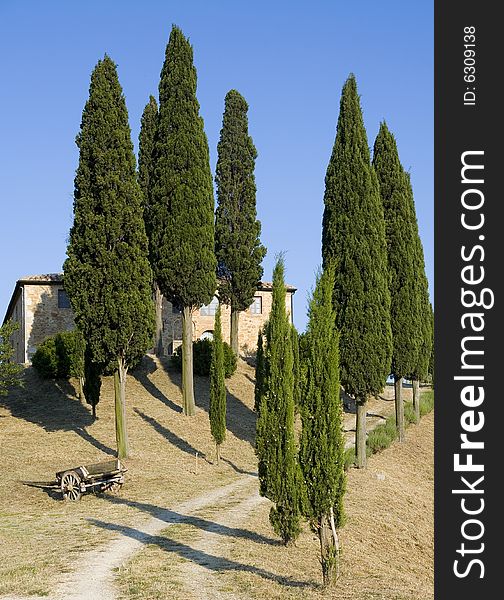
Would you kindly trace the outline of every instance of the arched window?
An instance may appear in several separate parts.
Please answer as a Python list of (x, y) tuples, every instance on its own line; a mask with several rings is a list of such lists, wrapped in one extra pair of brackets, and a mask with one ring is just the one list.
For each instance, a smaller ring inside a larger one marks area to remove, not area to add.
[(213, 338), (214, 334), (212, 330), (208, 330), (204, 332), (200, 337), (201, 340), (206, 339), (213, 340)]

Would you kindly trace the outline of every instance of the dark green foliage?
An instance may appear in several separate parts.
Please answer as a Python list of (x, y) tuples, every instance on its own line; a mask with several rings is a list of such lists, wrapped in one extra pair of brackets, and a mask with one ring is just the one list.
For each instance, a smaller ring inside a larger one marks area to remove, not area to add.
[(216, 168), (217, 205), (215, 228), (215, 245), (218, 264), (219, 289), (222, 302), (230, 305), (232, 311), (243, 311), (251, 304), (263, 271), (261, 264), (267, 250), (260, 242), (261, 225), (256, 216), (256, 189), (254, 171), (257, 152), (248, 131), (247, 104), (244, 98), (234, 89), (226, 94), (223, 122), (218, 145), (218, 158)]
[(179, 308), (199, 306), (210, 302), (216, 290), (216, 261), (214, 251), (214, 200), (207, 139), (203, 127), (203, 121), (199, 114), (199, 104), (196, 97), (196, 71), (193, 65), (193, 49), (179, 28), (173, 26), (168, 43), (159, 86), (159, 115), (154, 147), (154, 180), (152, 188), (153, 217), (152, 244), (151, 253), (155, 278), (164, 296)]
[(265, 392), (264, 387), (265, 369), (264, 346), (264, 336), (262, 328), (258, 331), (258, 337), (256, 358), (255, 377), (254, 400), (254, 409), (257, 414), (259, 412), (260, 408), (261, 399)]
[(294, 390), (294, 395), (295, 413), (299, 411), (301, 400), (301, 387), (302, 383), (301, 379), (300, 358), (299, 335), (293, 323), (291, 326), (291, 340), (293, 355)]
[(10, 338), (15, 331), (19, 328), (19, 323), (10, 321), (6, 321), (0, 328), (0, 395), (5, 395), (11, 386), (21, 385), (20, 375), (22, 370), (21, 366), (12, 361), (14, 354), (14, 349), (10, 342)]
[(195, 415), (192, 355), (192, 309), (209, 303), (216, 290), (216, 260), (214, 252), (214, 199), (208, 145), (196, 95), (196, 71), (193, 65), (193, 49), (178, 27), (173, 26), (167, 47), (159, 85), (159, 112), (154, 147), (154, 170), (151, 203), (152, 209), (151, 260), (155, 279), (162, 295), (182, 311), (182, 344), (183, 348), (182, 377), (183, 409), (185, 415)]
[(32, 365), (41, 377), (48, 379), (69, 379), (70, 377), (79, 378), (84, 377), (84, 355), (85, 343), (82, 333), (78, 330), (74, 330), (59, 333), (48, 338), (38, 346), (32, 360)]
[[(211, 366), (213, 342), (208, 339), (197, 340), (193, 344), (193, 358), (194, 374), (200, 376), (209, 376)], [(237, 366), (237, 359), (228, 343), (223, 341), (224, 367), (225, 378), (229, 378), (235, 373)], [(171, 364), (178, 372), (182, 372), (182, 346), (178, 346), (171, 358)]]
[(424, 254), (421, 240), (419, 234), (412, 188), (411, 182), (409, 174), (406, 174), (407, 184), (407, 195), (410, 213), (410, 217), (412, 226), (412, 237), (413, 257), (415, 277), (417, 288), (417, 294), (419, 306), (419, 329), (417, 334), (419, 341), (417, 354), (415, 362), (408, 374), (411, 379), (422, 381), (427, 378), (432, 354), (433, 336), (433, 313), (429, 298), (428, 282), (425, 270)]
[(336, 328), (334, 307), (332, 301), (332, 294), (334, 282), (334, 273), (329, 269), (317, 278), (317, 284), (309, 305), (309, 319), (304, 341), (306, 352), (306, 356), (303, 362), (302, 401), (301, 417), (303, 426), (300, 445), (299, 458), (307, 490), (307, 518), (317, 518), (335, 508), (335, 522), (337, 527), (341, 525), (343, 517), (343, 506), (342, 501), (345, 490), (344, 465), (344, 443), (342, 427), (342, 403), (340, 397), (339, 366), (339, 335)]
[(395, 138), (383, 121), (374, 144), (373, 165), (378, 178), (385, 219), (388, 258), (389, 282), (391, 301), (390, 315), (393, 346), (391, 372), (397, 379), (411, 373), (417, 359), (420, 342), (421, 319), (414, 259), (414, 231), (410, 204), (408, 194), (408, 179), (400, 162)]
[(270, 513), (270, 521), (275, 531), (286, 544), (296, 538), (301, 530), (299, 523), (303, 489), (301, 472), (297, 458), (297, 452), (294, 431), (294, 362), (292, 349), (291, 326), (287, 315), (285, 302), (284, 263), (283, 258), (279, 258), (274, 269), (273, 280), (273, 299), (271, 311), (265, 334), (266, 338), (264, 353), (264, 392), (261, 397), (259, 415), (257, 422), (256, 448), (258, 463), (260, 494), (269, 498), (274, 504)]
[(53, 379), (57, 378), (58, 372), (58, 357), (56, 351), (55, 336), (45, 339), (38, 347), (32, 359), (32, 365), (40, 376), (45, 379)]
[(80, 153), (74, 192), (74, 216), (64, 268), (64, 283), (74, 311), (77, 326), (83, 333), (93, 361), (117, 371), (116, 424), (120, 459), (127, 455), (127, 439), (125, 423), (125, 382), (128, 368), (135, 364), (151, 345), (154, 326), (154, 314), (151, 297), (152, 277), (148, 259), (148, 244), (142, 212), (142, 195), (137, 178), (126, 105), (113, 60), (106, 56), (97, 65), (91, 77), (89, 96), (83, 112), (80, 132), (76, 138)]
[(344, 519), (343, 498), (345, 491), (345, 467), (344, 440), (342, 426), (342, 403), (340, 397), (339, 366), (339, 340), (332, 297), (334, 285), (334, 272), (330, 267), (319, 276), (309, 306), (307, 330), (303, 342), (305, 354), (302, 366), (303, 374), (301, 388), (302, 392), (302, 430), (299, 457), (306, 490), (305, 515), (309, 520), (317, 525), (321, 546), (321, 563), (325, 585), (331, 585), (337, 577), (339, 566), (339, 541), (329, 525), (332, 518), (336, 529), (342, 526)]
[(106, 56), (97, 65), (92, 74), (89, 97), (83, 112), (81, 128), (76, 140), (81, 154), (75, 180), (74, 205), (74, 217), (64, 269), (65, 288), (70, 298), (78, 327), (83, 333), (95, 360), (104, 364), (116, 364), (119, 356), (126, 366), (132, 366), (150, 345), (153, 331), (153, 313), (151, 299), (151, 272), (147, 257), (147, 240), (142, 215), (142, 198), (135, 170), (135, 162), (125, 101), (113, 61)]
[(138, 170), (138, 179), (143, 196), (144, 213), (144, 217), (146, 232), (149, 239), (151, 238), (152, 227), (151, 220), (151, 209), (152, 195), (151, 190), (153, 183), (154, 157), (153, 155), (158, 115), (158, 107), (155, 98), (151, 95), (142, 115), (139, 139)]
[(93, 417), (96, 417), (96, 406), (100, 399), (102, 366), (93, 362), (90, 352), (86, 350), (84, 357), (84, 385), (83, 390), (86, 401), (92, 408)]
[(363, 401), (367, 396), (380, 393), (389, 374), (392, 348), (390, 321), (390, 295), (388, 287), (387, 253), (383, 212), (376, 174), (371, 166), (369, 150), (354, 76), (350, 75), (343, 88), (336, 137), (325, 180), (324, 211), (322, 240), (323, 268), (333, 262), (335, 271), (334, 303), (336, 308), (337, 327), (340, 333), (340, 376), (342, 385), (347, 393)]
[(220, 456), (219, 446), (225, 441), (226, 427), (226, 392), (224, 366), (224, 350), (222, 337), (221, 318), (221, 309), (219, 304), (216, 314), (215, 319), (214, 335), (212, 345), (212, 355), (210, 371), (209, 418), (210, 420), (211, 433), (216, 443), (217, 449), (217, 462), (219, 462)]
[(55, 337), (55, 346), (58, 364), (57, 369), (57, 378), (80, 378), (84, 377), (84, 358), (85, 342), (82, 334), (79, 330), (75, 330), (58, 333)]

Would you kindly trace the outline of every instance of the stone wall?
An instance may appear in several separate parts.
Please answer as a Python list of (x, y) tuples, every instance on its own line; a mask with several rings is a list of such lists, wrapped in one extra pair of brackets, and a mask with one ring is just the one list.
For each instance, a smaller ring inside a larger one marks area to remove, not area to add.
[[(268, 290), (258, 290), (254, 296), (261, 297), (262, 307), (262, 314), (254, 314), (248, 309), (240, 313), (239, 320), (239, 345), (240, 353), (246, 356), (256, 352), (258, 332), (268, 318), (271, 310), (272, 302), (272, 292)], [(181, 314), (173, 311), (172, 304), (164, 300), (163, 305), (163, 346), (165, 353), (170, 354), (182, 343), (182, 321)], [(213, 332), (215, 316), (201, 315), (201, 309), (196, 309), (193, 314), (193, 340), (199, 339), (207, 332)], [(221, 315), (223, 339), (230, 344), (230, 308), (224, 304), (221, 308)], [(292, 321), (292, 298), (293, 292), (287, 291), (286, 298), (286, 307)]]
[(25, 323), (27, 360), (30, 361), (38, 346), (47, 338), (60, 332), (74, 329), (74, 315), (71, 308), (58, 308), (58, 290), (63, 290), (62, 285), (41, 284), (35, 285), (24, 284), (25, 300)]

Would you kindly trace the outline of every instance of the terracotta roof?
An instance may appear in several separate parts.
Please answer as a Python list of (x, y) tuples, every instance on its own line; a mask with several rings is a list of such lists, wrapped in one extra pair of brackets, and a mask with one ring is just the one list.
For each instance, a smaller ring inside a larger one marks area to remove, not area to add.
[(31, 282), (44, 283), (53, 282), (58, 283), (62, 283), (63, 279), (63, 273), (54, 273), (50, 274), (41, 274), (24, 276), (19, 279), (17, 283)]
[[(261, 290), (272, 290), (273, 288), (273, 283), (271, 282), (266, 282), (262, 281), (258, 283), (258, 289)], [(292, 285), (286, 284), (286, 287), (287, 291), (295, 292), (298, 289)]]

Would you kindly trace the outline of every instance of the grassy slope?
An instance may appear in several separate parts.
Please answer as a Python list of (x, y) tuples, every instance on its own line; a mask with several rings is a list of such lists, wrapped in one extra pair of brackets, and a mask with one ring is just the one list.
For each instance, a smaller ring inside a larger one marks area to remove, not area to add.
[[(221, 467), (213, 465), (214, 447), (209, 431), (207, 379), (195, 378), (197, 413), (193, 419), (181, 415), (180, 376), (146, 357), (139, 370), (128, 378), (127, 399), (131, 454), (125, 486), (118, 497), (86, 494), (80, 503), (63, 503), (39, 489), (22, 485), (21, 480), (49, 480), (61, 469), (108, 458), (115, 447), (112, 379), (104, 379), (97, 421), (93, 422), (88, 408), (75, 398), (75, 390), (71, 384), (41, 381), (31, 369), (26, 370), (26, 387), (0, 399), (0, 594), (47, 594), (84, 551), (109, 539), (113, 534), (90, 523), (93, 518), (119, 525), (131, 525), (158, 507), (165, 508), (233, 480), (243, 472), (257, 470), (252, 443), (256, 420), (253, 411), (253, 369), (242, 362), (237, 372), (228, 382), (228, 436), (223, 448)], [(396, 448), (372, 458), (368, 472), (350, 471), (348, 501), (349, 522), (342, 534), (345, 545), (344, 577), (365, 582), (355, 589), (381, 589), (392, 584), (406, 594), (344, 596), (350, 598), (415, 598), (411, 576), (422, 582), (425, 600), (430, 597), (432, 552), (428, 541), (432, 535), (430, 476), (432, 450), (428, 430), (421, 444), (400, 466), (401, 478), (375, 479), (373, 475), (380, 461), (395, 472)], [(297, 548), (285, 549), (230, 540), (229, 557), (238, 562), (253, 563), (278, 573), (278, 583), (271, 583), (249, 573), (232, 572), (222, 576), (226, 589), (236, 589), (241, 597), (303, 597), (317, 593), (316, 583), (319, 579), (316, 541), (305, 531)], [(156, 550), (149, 547), (129, 562), (131, 577), (124, 577), (124, 592), (131, 598), (156, 598), (156, 589), (171, 590), (173, 599), (185, 597), (173, 575), (176, 561), (163, 554), (156, 570), (143, 567)], [(245, 517), (242, 525), (267, 537), (273, 536), (267, 521), (267, 504)], [(400, 570), (406, 568), (404, 577), (386, 568), (383, 577), (378, 575), (390, 561), (389, 544), (400, 557)], [(410, 533), (419, 530), (419, 547), (425, 556), (413, 570), (403, 565), (418, 562)], [(187, 543), (200, 533), (181, 525), (179, 530), (169, 529)], [(425, 425), (408, 429), (406, 450), (417, 431), (425, 431)], [(393, 409), (393, 402), (385, 401), (375, 409), (385, 414)], [(366, 551), (383, 557), (383, 566), (377, 559), (369, 565)], [(295, 579), (301, 587), (281, 585), (287, 576)], [(380, 525), (367, 546), (369, 527)], [(420, 497), (407, 495), (422, 486), (426, 486)], [(358, 500), (372, 490), (371, 503)], [(400, 523), (399, 538), (394, 534), (395, 523)], [(378, 485), (378, 491), (367, 487), (371, 484)], [(390, 534), (383, 538), (382, 527)], [(199, 454), (197, 471), (195, 453)], [(408, 467), (412, 460), (416, 469)]]

